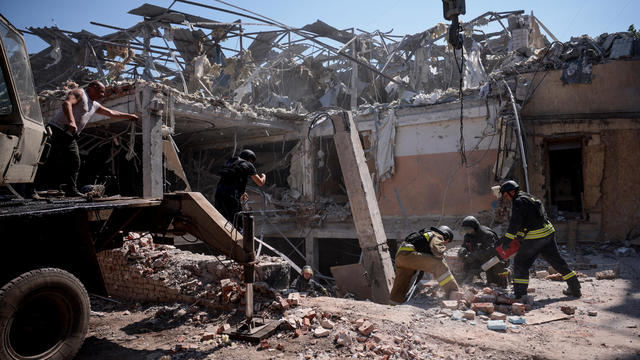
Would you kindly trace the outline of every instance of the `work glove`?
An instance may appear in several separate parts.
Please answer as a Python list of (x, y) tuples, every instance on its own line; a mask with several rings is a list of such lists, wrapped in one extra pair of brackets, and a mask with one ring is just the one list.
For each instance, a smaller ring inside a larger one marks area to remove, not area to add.
[(512, 241), (513, 240), (508, 238), (504, 236), (501, 238), (500, 245), (503, 249), (505, 249), (509, 248), (510, 245)]

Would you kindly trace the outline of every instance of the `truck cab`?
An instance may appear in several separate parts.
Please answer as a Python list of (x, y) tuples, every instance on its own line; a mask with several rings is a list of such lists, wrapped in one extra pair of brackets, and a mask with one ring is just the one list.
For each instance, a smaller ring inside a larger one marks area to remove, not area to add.
[(34, 180), (38, 165), (45, 143), (47, 133), (44, 126), (40, 107), (35, 89), (31, 68), (23, 36), (19, 31), (0, 15), (0, 55), (1, 59), (0, 84), (0, 185), (15, 183), (29, 183)]

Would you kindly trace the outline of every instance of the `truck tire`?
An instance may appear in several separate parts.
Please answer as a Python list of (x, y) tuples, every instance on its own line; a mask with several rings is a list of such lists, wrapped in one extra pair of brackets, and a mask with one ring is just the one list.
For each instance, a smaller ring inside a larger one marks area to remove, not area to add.
[(55, 360), (72, 359), (81, 347), (88, 329), (90, 313), (90, 305), (88, 295), (83, 285), (75, 276), (63, 270), (54, 268), (43, 268), (24, 273), (6, 284), (0, 290), (0, 359), (22, 360), (27, 359), (40, 359)]

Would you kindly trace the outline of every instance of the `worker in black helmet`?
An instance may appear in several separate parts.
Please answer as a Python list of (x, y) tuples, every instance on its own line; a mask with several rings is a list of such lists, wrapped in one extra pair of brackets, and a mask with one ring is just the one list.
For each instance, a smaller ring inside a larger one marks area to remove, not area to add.
[[(256, 156), (254, 152), (248, 149), (244, 149), (240, 153), (238, 157), (233, 157), (228, 160), (220, 172), (220, 179), (218, 183), (215, 195), (215, 207), (228, 221), (233, 223), (235, 214), (242, 210), (241, 202), (248, 200), (248, 195), (245, 191), (249, 176), (259, 186), (263, 186), (266, 181), (266, 174), (258, 175), (254, 164), (256, 160)], [(239, 224), (234, 224), (237, 228)]]
[(529, 282), (529, 269), (539, 254), (556, 270), (561, 274), (568, 285), (568, 289), (563, 290), (563, 294), (572, 297), (581, 297), (581, 287), (575, 272), (570, 269), (567, 263), (560, 255), (555, 238), (555, 229), (548, 219), (542, 202), (529, 194), (520, 190), (519, 186), (513, 179), (503, 183), (500, 187), (499, 192), (503, 198), (512, 203), (512, 212), (507, 232), (502, 239), (503, 248), (508, 248), (511, 241), (517, 238), (521, 242), (521, 246), (516, 255), (514, 261), (513, 287), (515, 296), (519, 298), (526, 295)]
[[(466, 278), (462, 281), (472, 281), (474, 276), (481, 273), (481, 265), (496, 255), (494, 250), (497, 245), (499, 238), (497, 234), (490, 228), (482, 225), (474, 216), (468, 216), (463, 219), (461, 231), (464, 237), (462, 246), (458, 254), (463, 261), (463, 270)], [(506, 263), (499, 263), (489, 269), (486, 273), (487, 284), (495, 284), (501, 287), (507, 287), (507, 273), (505, 267)]]
[(428, 230), (423, 229), (408, 235), (397, 251), (395, 259), (395, 270), (396, 274), (393, 286), (390, 295), (390, 302), (393, 304), (399, 304), (405, 301), (405, 297), (411, 286), (411, 280), (414, 274), (418, 271), (430, 272), (438, 282), (440, 287), (446, 292), (447, 297), (454, 291), (458, 291), (458, 285), (444, 259), (444, 254), (446, 250), (446, 244), (452, 241), (454, 236), (453, 231), (447, 226), (442, 225), (437, 227), (432, 227)]

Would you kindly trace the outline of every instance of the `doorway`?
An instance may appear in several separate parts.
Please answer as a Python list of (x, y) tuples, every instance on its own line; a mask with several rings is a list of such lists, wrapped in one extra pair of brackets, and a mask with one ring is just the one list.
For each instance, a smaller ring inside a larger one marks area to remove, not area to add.
[(582, 141), (570, 141), (568, 142), (553, 142), (548, 144), (549, 174), (549, 198), (551, 206), (551, 216), (558, 220), (565, 220), (582, 218), (582, 200), (584, 188), (583, 182), (582, 163)]

